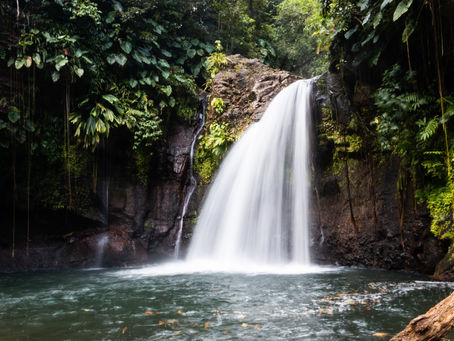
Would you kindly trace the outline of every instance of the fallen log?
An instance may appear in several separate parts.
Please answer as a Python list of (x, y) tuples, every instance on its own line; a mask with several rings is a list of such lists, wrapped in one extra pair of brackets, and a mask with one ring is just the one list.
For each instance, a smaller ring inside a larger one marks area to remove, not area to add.
[(434, 341), (439, 340), (453, 328), (454, 324), (454, 291), (452, 294), (433, 307), (426, 313), (417, 317), (410, 322), (405, 329), (391, 339), (390, 341)]

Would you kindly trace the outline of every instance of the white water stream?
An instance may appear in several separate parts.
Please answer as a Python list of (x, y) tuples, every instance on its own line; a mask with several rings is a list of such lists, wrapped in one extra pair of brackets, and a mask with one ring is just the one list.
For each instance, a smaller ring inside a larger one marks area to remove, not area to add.
[(184, 220), (190, 200), (197, 186), (197, 182), (194, 176), (193, 165), (194, 161), (194, 157), (195, 145), (199, 136), (201, 132), (204, 127), (206, 118), (206, 98), (202, 100), (202, 109), (199, 114), (199, 118), (201, 121), (200, 125), (194, 134), (190, 149), (189, 161), (190, 163), (188, 173), (189, 171), (189, 177), (190, 183), (186, 195), (184, 199), (182, 210), (179, 221), (179, 226), (177, 234), (174, 255), (177, 260), (180, 255), (180, 252), (182, 240), (182, 235), (184, 223)]
[(294, 83), (280, 92), (270, 104), (260, 121), (250, 127), (232, 148), (223, 162), (205, 201), (188, 252), (187, 261), (192, 262), (206, 261), (228, 267), (235, 267), (293, 264), (305, 266), (310, 265), (309, 244), (308, 202), (310, 183), (309, 159), (311, 122), (310, 104), (311, 80), (302, 80)]

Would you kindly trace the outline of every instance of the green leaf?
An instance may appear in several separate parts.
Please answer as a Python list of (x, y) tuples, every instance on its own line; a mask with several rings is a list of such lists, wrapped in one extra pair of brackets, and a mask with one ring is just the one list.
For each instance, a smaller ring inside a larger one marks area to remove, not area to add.
[(75, 53), (76, 58), (80, 58), (83, 54), (85, 52), (81, 51), (83, 50), (77, 49)]
[(128, 41), (125, 41), (121, 42), (120, 46), (123, 51), (127, 54), (129, 54), (131, 52), (132, 48), (132, 44)]
[(195, 56), (196, 52), (196, 50), (192, 49), (188, 49), (187, 54), (190, 58), (193, 58)]
[(8, 118), (10, 121), (10, 122), (14, 124), (15, 123), (20, 119), (20, 114), (19, 112), (15, 110), (11, 110), (8, 114)]
[(393, 2), (395, 0), (384, 0), (381, 5), (380, 8), (382, 10), (389, 4)]
[(51, 76), (53, 81), (53, 82), (57, 82), (60, 78), (60, 73), (56, 71), (54, 71)]
[(84, 69), (76, 67), (75, 68), (75, 72), (80, 79), (82, 77), (84, 73)]
[(395, 10), (393, 16), (393, 21), (397, 21), (402, 15), (406, 13), (412, 4), (413, 0), (402, 0), (398, 5)]
[(107, 24), (111, 24), (114, 21), (116, 13), (115, 11), (110, 11), (107, 15), (106, 20), (105, 20)]
[(383, 17), (383, 15), (381, 11), (379, 12), (378, 12), (374, 19), (373, 25), (374, 29), (379, 25)]
[(32, 58), (31, 56), (28, 56), (24, 57), (24, 65), (28, 68), (30, 68), (32, 64)]
[(162, 67), (166, 68), (170, 68), (170, 67), (169, 63), (165, 60), (163, 59), (159, 59), (158, 64)]
[(112, 65), (113, 64), (115, 63), (116, 59), (114, 54), (111, 54), (106, 57), (108, 63)]
[(129, 83), (131, 87), (131, 88), (135, 88), (138, 84), (138, 81), (134, 79), (130, 79), (129, 82)]
[(350, 39), (351, 36), (357, 31), (358, 27), (358, 25), (356, 25), (355, 28), (351, 29), (346, 32), (344, 36), (346, 39)]
[(200, 42), (198, 39), (193, 39), (192, 38), (191, 43), (193, 46), (198, 46)]
[(170, 75), (170, 72), (163, 70), (161, 70), (161, 75), (162, 75), (164, 79), (168, 79)]
[(24, 60), (22, 59), (18, 59), (20, 58), (16, 59), (15, 64), (15, 68), (18, 70), (22, 68), (24, 64)]
[(58, 71), (60, 71), (60, 69), (66, 65), (69, 61), (65, 56), (64, 58), (59, 60), (55, 65), (55, 69)]
[(24, 129), (29, 132), (33, 132), (35, 131), (35, 127), (32, 121), (31, 121), (27, 119), (24, 122)]
[(168, 96), (170, 96), (172, 93), (172, 87), (169, 85), (166, 86), (161, 88), (161, 91)]
[(119, 101), (117, 97), (111, 94), (105, 94), (107, 95), (103, 95), (102, 98), (108, 102), (112, 104)]
[(204, 50), (203, 49), (199, 49), (198, 48), (197, 53), (199, 56), (203, 56), (204, 54)]
[(41, 64), (41, 57), (39, 53), (34, 53), (32, 57), (34, 62), (35, 62), (36, 66), (37, 65)]
[(14, 63), (15, 62), (13, 58), (10, 58), (7, 63), (7, 66), (8, 68), (12, 66)]
[(115, 54), (115, 59), (118, 64), (122, 66), (124, 66), (125, 65), (127, 61), (127, 57), (123, 54), (117, 54), (116, 56)]
[(168, 51), (163, 49), (162, 51), (161, 49), (161, 53), (165, 56), (170, 58), (171, 56), (172, 58), (172, 54)]

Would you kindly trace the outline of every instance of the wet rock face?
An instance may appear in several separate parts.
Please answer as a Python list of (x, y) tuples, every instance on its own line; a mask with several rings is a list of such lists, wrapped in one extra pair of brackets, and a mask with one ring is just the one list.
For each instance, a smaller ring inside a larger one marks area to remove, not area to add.
[(321, 77), (317, 83), (315, 97), (316, 101), (314, 119), (319, 130), (314, 146), (314, 168), (312, 220), (313, 226), (313, 251), (315, 260), (319, 262), (336, 263), (343, 265), (362, 265), (390, 269), (403, 269), (431, 274), (446, 252), (446, 244), (436, 239), (430, 232), (431, 219), (428, 210), (414, 201), (413, 187), (410, 182), (402, 193), (396, 192), (400, 165), (397, 158), (381, 155), (373, 157), (369, 153), (338, 161), (337, 169), (333, 168), (334, 146), (325, 136), (330, 133), (319, 123), (327, 119), (326, 115), (335, 111), (338, 124), (347, 127), (353, 118), (352, 112), (360, 107), (364, 110), (371, 109), (370, 90), (365, 87), (357, 86), (352, 94), (347, 94), (339, 75), (329, 74)]
[(102, 233), (98, 233), (86, 236), (78, 236), (83, 238), (71, 242), (70, 240), (62, 249), (58, 250), (56, 262), (58, 267), (115, 267), (136, 265), (145, 263), (148, 259), (147, 253), (145, 249), (138, 240), (132, 239), (126, 231), (120, 230), (111, 230)]
[[(213, 81), (213, 90), (210, 98), (221, 98), (226, 106), (225, 110), (221, 115), (221, 120), (229, 122), (234, 129), (238, 132), (243, 130), (252, 123), (259, 120), (266, 109), (272, 98), (284, 88), (301, 78), (286, 71), (276, 70), (269, 67), (262, 63), (257, 59), (249, 59), (245, 58), (240, 55), (232, 55), (227, 57), (228, 62), (226, 67), (218, 73)], [(210, 116), (217, 115), (210, 111)]]

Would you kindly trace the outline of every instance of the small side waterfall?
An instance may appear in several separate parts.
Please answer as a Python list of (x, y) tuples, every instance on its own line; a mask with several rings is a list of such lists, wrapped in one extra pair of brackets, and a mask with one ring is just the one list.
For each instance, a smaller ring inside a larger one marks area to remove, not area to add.
[(109, 236), (107, 234), (103, 234), (98, 238), (97, 243), (96, 255), (95, 262), (95, 267), (101, 267), (103, 263), (103, 259), (105, 247), (109, 240)]
[(205, 126), (206, 114), (207, 98), (202, 99), (202, 106), (201, 110), (198, 114), (201, 121), (200, 125), (194, 134), (190, 149), (189, 162), (190, 160), (189, 171), (188, 169), (189, 175), (190, 183), (184, 199), (182, 210), (179, 221), (179, 226), (176, 241), (174, 253), (175, 258), (178, 258), (180, 256), (180, 252), (182, 240), (182, 234), (183, 230), (184, 220), (190, 200), (197, 186), (197, 182), (194, 176), (193, 168), (194, 158), (194, 152), (196, 143), (199, 136), (204, 126)]
[(222, 265), (243, 267), (247, 264), (266, 265), (293, 263), (299, 265), (310, 265), (308, 216), (310, 179), (309, 154), (311, 125), (310, 98), (313, 80), (302, 80), (294, 83), (279, 93), (271, 103), (260, 121), (249, 128), (227, 155), (209, 192), (201, 212), (187, 256), (188, 261), (207, 261)]

